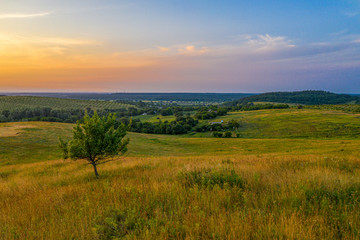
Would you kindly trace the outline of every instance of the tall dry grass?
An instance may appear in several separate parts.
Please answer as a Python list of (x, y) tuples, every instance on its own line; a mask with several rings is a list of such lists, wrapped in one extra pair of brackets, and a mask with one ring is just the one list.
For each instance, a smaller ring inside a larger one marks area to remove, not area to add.
[(114, 238), (135, 239), (358, 239), (360, 226), (360, 161), (352, 156), (289, 155), (279, 156), (269, 155), (240, 155), (184, 157), (128, 157), (100, 166), (100, 179), (95, 178), (91, 167), (84, 162), (75, 162), (62, 160), (9, 166), (2, 166), (0, 178), (0, 239), (110, 239)]

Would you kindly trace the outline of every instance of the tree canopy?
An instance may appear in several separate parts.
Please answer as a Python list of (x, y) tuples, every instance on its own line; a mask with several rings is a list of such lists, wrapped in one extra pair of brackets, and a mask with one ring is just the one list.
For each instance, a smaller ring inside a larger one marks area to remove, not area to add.
[(73, 130), (73, 137), (70, 141), (66, 142), (60, 139), (60, 149), (61, 147), (65, 159), (69, 158), (74, 160), (81, 159), (85, 159), (94, 167), (95, 175), (98, 176), (97, 168), (96, 166), (107, 161), (116, 156), (127, 151), (127, 146), (129, 142), (129, 138), (125, 138), (127, 127), (124, 123), (116, 127), (116, 114), (110, 114), (106, 117), (101, 117), (95, 112), (91, 118), (87, 113), (81, 121), (78, 121)]

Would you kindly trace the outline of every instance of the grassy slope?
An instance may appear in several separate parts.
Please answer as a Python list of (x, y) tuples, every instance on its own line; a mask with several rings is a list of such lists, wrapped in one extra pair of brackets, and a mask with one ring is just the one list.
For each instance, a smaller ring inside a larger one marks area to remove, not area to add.
[[(26, 123), (0, 124), (0, 239), (108, 239), (113, 234), (131, 239), (265, 239), (283, 238), (292, 239), (358, 239), (360, 226), (360, 165), (358, 148), (360, 140), (354, 139), (347, 140), (337, 139), (328, 140), (316, 139), (235, 139), (191, 138), (184, 136), (151, 135), (130, 133), (131, 143), (128, 154), (117, 161), (98, 166), (101, 178), (97, 180), (93, 177), (93, 169), (82, 161), (58, 160), (57, 136), (70, 137), (72, 124), (48, 123)], [(246, 182), (244, 188), (218, 187), (204, 187), (189, 184), (180, 174), (204, 169), (223, 172), (232, 170)], [(246, 112), (248, 119), (269, 119), (270, 111)], [(276, 110), (277, 116), (281, 119), (285, 113), (285, 122), (291, 119), (289, 113)], [(311, 112), (316, 121), (321, 121), (319, 112)], [(356, 115), (350, 115), (348, 121), (356, 124)], [(324, 124), (330, 120), (327, 112), (322, 118)], [(341, 115), (336, 121), (345, 121), (347, 117)], [(312, 114), (305, 113), (310, 119)]]
[[(336, 153), (291, 155), (283, 151), (282, 155), (257, 154), (249, 155), (240, 154), (211, 156), (163, 157), (128, 157), (100, 166), (101, 179), (95, 180), (91, 167), (81, 162), (57, 160), (19, 165), (5, 166), (1, 168), (0, 186), (0, 239), (110, 239), (110, 236), (124, 236), (130, 239), (255, 239), (340, 239), (358, 239), (359, 235), (357, 230), (360, 226), (359, 202), (360, 184), (360, 165), (359, 156), (350, 151), (345, 155)], [(211, 168), (214, 171), (235, 171), (246, 183), (244, 189), (225, 187), (204, 188), (199, 186), (189, 186), (179, 173)], [(321, 146), (312, 148), (314, 152), (323, 150)]]
[(48, 107), (54, 109), (84, 109), (88, 108), (97, 109), (114, 109), (127, 108), (131, 106), (131, 105), (113, 102), (105, 101), (76, 100), (72, 99), (50, 98), (44, 97), (22, 96), (0, 96), (0, 111), (6, 110), (21, 109), (30, 108), (28, 109)]
[(225, 116), (222, 116), (212, 121), (236, 119), (241, 122), (241, 127), (239, 131), (242, 137), (249, 138), (310, 138), (314, 139), (318, 138), (323, 139), (358, 139), (360, 136), (360, 114), (351, 114), (338, 111), (311, 109), (304, 109), (300, 110), (296, 109), (282, 109), (280, 110), (266, 110), (239, 112), (232, 112)]
[(168, 116), (154, 115), (142, 115), (140, 116), (135, 116), (134, 119), (140, 119), (140, 121), (145, 122), (158, 122), (159, 120), (164, 121), (173, 121), (175, 120), (175, 116), (173, 115)]
[[(295, 139), (291, 140), (283, 139), (240, 139), (199, 138), (182, 136), (160, 135), (156, 135), (136, 133), (129, 133), (128, 136), (131, 140), (128, 153), (125, 155), (130, 157), (135, 156), (143, 157), (150, 156), (192, 156), (205, 155), (210, 156), (240, 154), (244, 155), (261, 154), (297, 154), (319, 154), (336, 153), (340, 156), (357, 152), (358, 140), (351, 140), (334, 139), (325, 141), (320, 139), (307, 140), (305, 139)], [(28, 163), (40, 161), (52, 160), (61, 158), (61, 154), (58, 148), (58, 137), (60, 136), (65, 139), (71, 136), (72, 128), (73, 124), (38, 122), (24, 122), (22, 123), (0, 123), (0, 155), (1, 159), (0, 166), (5, 165)]]

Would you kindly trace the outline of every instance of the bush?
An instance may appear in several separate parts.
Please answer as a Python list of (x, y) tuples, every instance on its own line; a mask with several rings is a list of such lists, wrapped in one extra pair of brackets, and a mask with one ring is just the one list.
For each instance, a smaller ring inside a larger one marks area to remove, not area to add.
[(213, 132), (213, 136), (219, 138), (223, 137), (223, 133), (221, 132)]
[(227, 138), (231, 138), (232, 137), (232, 133), (229, 131), (228, 131), (224, 133), (224, 137)]

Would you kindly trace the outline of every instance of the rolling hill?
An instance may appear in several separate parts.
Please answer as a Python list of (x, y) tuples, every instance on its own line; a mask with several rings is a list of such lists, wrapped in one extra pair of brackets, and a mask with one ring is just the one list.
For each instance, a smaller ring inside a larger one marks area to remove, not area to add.
[(243, 98), (230, 102), (224, 104), (227, 106), (234, 106), (251, 103), (258, 102), (286, 103), (291, 104), (317, 105), (330, 104), (339, 104), (358, 103), (360, 99), (359, 97), (345, 94), (337, 94), (325, 91), (314, 91), (308, 90), (310, 91), (283, 92), (273, 92), (256, 95)]
[[(0, 123), (0, 239), (177, 239), (359, 239), (359, 218), (360, 184), (359, 139), (353, 139), (256, 139), (234, 138), (230, 139), (200, 138), (129, 133), (130, 141), (129, 151), (126, 155), (99, 167), (100, 178), (95, 178), (91, 168), (83, 161), (61, 160), (57, 146), (58, 136), (69, 138), (73, 124), (33, 122)], [(289, 119), (279, 116), (278, 124), (286, 125)], [(321, 121), (321, 116), (314, 112), (313, 117)], [(269, 112), (257, 111), (258, 117)]]

